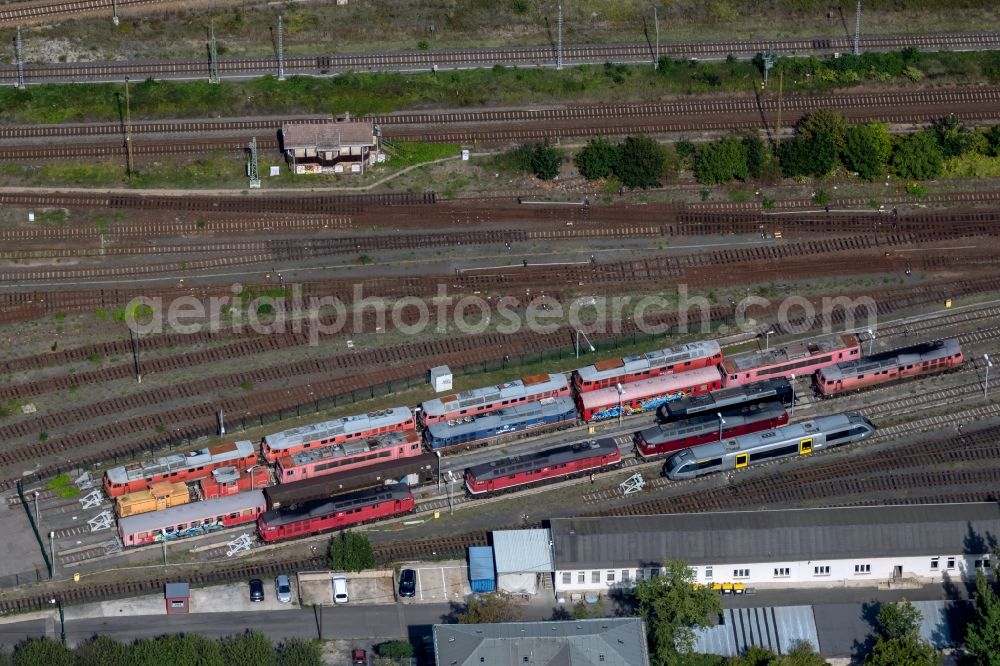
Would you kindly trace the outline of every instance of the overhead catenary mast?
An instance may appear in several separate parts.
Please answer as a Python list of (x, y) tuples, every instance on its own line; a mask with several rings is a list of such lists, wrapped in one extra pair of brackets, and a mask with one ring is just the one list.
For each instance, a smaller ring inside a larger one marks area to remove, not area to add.
[(281, 81), (285, 80), (283, 53), (283, 19), (281, 15), (278, 16), (277, 37), (277, 53), (278, 75), (278, 80)]
[(558, 8), (557, 29), (558, 33), (557, 40), (557, 61), (556, 66), (558, 70), (561, 70), (563, 66), (563, 48), (562, 41), (563, 19), (562, 5), (560, 4)]
[(219, 83), (220, 81), (219, 77), (217, 47), (214, 32), (214, 19), (210, 24), (210, 34), (209, 55), (210, 59), (209, 66), (210, 66), (209, 79), (209, 83)]
[(857, 0), (856, 7), (856, 22), (854, 40), (854, 55), (856, 56), (860, 55), (860, 40), (861, 18), (861, 0)]
[(22, 50), (20, 26), (17, 25), (15, 41), (15, 55), (17, 67), (17, 88), (23, 90), (26, 88)]

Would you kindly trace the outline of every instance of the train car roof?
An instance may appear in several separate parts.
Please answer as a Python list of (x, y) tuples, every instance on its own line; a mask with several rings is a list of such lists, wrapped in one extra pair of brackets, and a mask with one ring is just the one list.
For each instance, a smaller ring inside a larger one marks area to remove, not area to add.
[(148, 477), (201, 466), (206, 464), (236, 460), (251, 455), (255, 455), (255, 445), (248, 439), (196, 450), (183, 454), (170, 455), (150, 461), (142, 461), (109, 469), (105, 472), (111, 484), (122, 484)]
[(841, 334), (836, 336), (815, 341), (797, 342), (785, 346), (763, 351), (755, 351), (728, 357), (723, 363), (727, 374), (733, 374), (759, 368), (791, 362), (812, 356), (824, 354), (855, 346), (859, 343), (856, 336), (852, 334)]
[(346, 436), (373, 429), (403, 424), (413, 417), (409, 407), (392, 407), (383, 410), (338, 418), (333, 420), (301, 426), (265, 436), (264, 441), (271, 450), (278, 450), (295, 447), (311, 442), (338, 436)]
[(549, 417), (567, 413), (576, 409), (573, 400), (565, 395), (506, 407), (496, 412), (431, 423), (427, 428), (433, 438), (449, 438), (486, 429), (518, 424), (526, 420), (540, 416)]
[(830, 429), (848, 426), (851, 422), (850, 417), (858, 415), (851, 412), (819, 417), (808, 421), (783, 426), (765, 431), (743, 435), (725, 440), (692, 447), (685, 452), (697, 459), (717, 458), (726, 454), (753, 448), (770, 443), (778, 442), (812, 436)]
[[(673, 374), (668, 374), (623, 384), (623, 400), (630, 399), (640, 396), (645, 397), (673, 391), (677, 391), (699, 385), (712, 383), (720, 380), (720, 374), (716, 366), (710, 366)], [(582, 405), (584, 410), (617, 403), (620, 398), (616, 387), (612, 386), (596, 390), (579, 393)]]
[(286, 506), (310, 500), (327, 498), (356, 489), (361, 481), (366, 485), (383, 484), (389, 480), (399, 481), (402, 475), (400, 471), (411, 471), (415, 469), (435, 469), (437, 457), (432, 453), (423, 453), (418, 456), (407, 457), (296, 481), (269, 486), (263, 489), (269, 510), (277, 505)]
[(961, 346), (957, 338), (929, 343), (925, 343), (874, 355), (858, 360), (839, 363), (820, 370), (823, 380), (828, 381), (840, 380), (850, 376), (861, 374), (876, 372), (901, 365), (913, 364), (926, 360), (954, 355), (961, 351)]
[(663, 367), (695, 359), (710, 358), (722, 352), (718, 342), (713, 340), (690, 343), (637, 355), (605, 360), (575, 370), (583, 380), (591, 382), (644, 371), (649, 369)]
[(789, 381), (783, 377), (776, 377), (739, 386), (714, 390), (710, 392), (691, 396), (667, 404), (666, 408), (669, 414), (674, 415), (688, 411), (699, 411), (709, 406), (716, 405), (723, 406), (741, 398), (746, 395), (750, 401), (777, 394), (778, 391), (791, 389)]
[(131, 534), (150, 531), (179, 524), (244, 511), (249, 508), (266, 507), (263, 492), (258, 491), (242, 492), (229, 496), (185, 504), (161, 510), (126, 517), (119, 520), (119, 526), (122, 533)]
[(322, 460), (329, 460), (353, 456), (375, 450), (398, 446), (409, 441), (414, 442), (420, 441), (415, 430), (398, 430), (368, 438), (310, 449), (297, 451), (290, 454), (291, 465), (298, 466), (309, 464)]
[(467, 470), (479, 481), (503, 477), (527, 470), (566, 463), (608, 453), (618, 448), (613, 439), (605, 438), (598, 440), (591, 440), (557, 447), (520, 456), (513, 456), (471, 466)]
[(551, 391), (560, 391), (568, 388), (568, 380), (564, 373), (534, 375), (497, 385), (478, 388), (460, 392), (455, 394), (432, 399), (424, 402), (421, 407), (427, 415), (438, 416), (468, 408), (490, 403), (495, 403), (539, 393)]
[(655, 425), (640, 432), (647, 441), (653, 439), (683, 437), (718, 430), (720, 425), (718, 413), (722, 414), (724, 425), (732, 427), (755, 421), (777, 417), (785, 411), (783, 403), (777, 400), (753, 405), (718, 410), (718, 412), (704, 413), (684, 420)]
[(363, 490), (328, 498), (304, 501), (296, 505), (269, 510), (261, 515), (261, 519), (269, 526), (277, 526), (337, 513), (360, 506), (366, 506), (373, 503), (411, 496), (408, 485), (402, 484), (394, 484), (386, 487)]

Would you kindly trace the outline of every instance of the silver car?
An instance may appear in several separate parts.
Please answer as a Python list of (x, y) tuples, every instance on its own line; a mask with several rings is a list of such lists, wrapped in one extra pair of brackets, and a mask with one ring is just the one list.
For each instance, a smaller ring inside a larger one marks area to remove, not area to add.
[(280, 575), (276, 577), (275, 582), (276, 597), (279, 602), (284, 603), (290, 603), (292, 599), (292, 592), (289, 579), (287, 575)]

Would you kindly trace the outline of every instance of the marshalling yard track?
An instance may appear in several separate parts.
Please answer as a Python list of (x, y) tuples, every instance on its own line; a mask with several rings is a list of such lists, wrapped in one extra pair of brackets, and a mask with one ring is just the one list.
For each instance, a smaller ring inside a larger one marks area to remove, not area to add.
[[(368, 53), (305, 55), (286, 55), (282, 62), (285, 75), (327, 76), (345, 72), (398, 71), (429, 71), (440, 69), (504, 66), (511, 67), (556, 66), (557, 53), (554, 45), (539, 46)], [(126, 76), (134, 79), (209, 78), (212, 69), (207, 58), (192, 58), (163, 61), (45, 63), (25, 63), (24, 74), (28, 83), (123, 81)], [(660, 56), (673, 58), (720, 59), (730, 56), (747, 58), (769, 50), (778, 55), (827, 55), (854, 50), (853, 38), (840, 36), (765, 40), (705, 41), (668, 42), (660, 45)], [(861, 37), (859, 46), (864, 51), (896, 51), (910, 47), (925, 51), (988, 50), (1000, 47), (1000, 32), (969, 32), (915, 35), (873, 35)], [(648, 42), (625, 44), (563, 46), (563, 65), (652, 62), (656, 49)], [(0, 24), (26, 23), (36, 20), (50, 21), (55, 16), (84, 12), (110, 12), (112, 0), (84, 0), (76, 2), (20, 7), (0, 10)], [(278, 73), (278, 59), (274, 56), (219, 57), (217, 70), (220, 78), (248, 78)], [(5, 64), (0, 67), (0, 85), (12, 85), (18, 82), (17, 66)], [(155, 4), (149, 0), (117, 0), (119, 7)]]
[[(386, 140), (496, 144), (531, 139), (586, 137), (594, 135), (660, 134), (684, 132), (774, 128), (779, 117), (779, 102), (775, 97), (754, 97), (623, 104), (608, 104), (534, 109), (446, 111), (377, 115), (366, 117), (381, 128)], [(780, 103), (783, 126), (790, 127), (808, 113), (820, 108), (836, 109), (854, 121), (877, 120), (904, 125), (927, 122), (951, 114), (968, 121), (992, 121), (1000, 116), (1000, 87), (873, 92), (812, 96), (788, 96)], [(283, 123), (316, 122), (320, 117), (165, 121), (144, 121), (131, 123), (133, 155), (196, 155), (210, 150), (245, 151), (250, 136), (259, 133), (258, 149), (275, 152), (281, 148), (278, 132)], [(0, 127), (0, 160), (19, 162), (87, 157), (123, 157), (125, 126), (117, 123), (15, 126)], [(113, 141), (76, 141), (96, 137), (116, 137)], [(46, 140), (56, 137), (66, 140), (55, 145)], [(9, 144), (18, 138), (30, 143)]]

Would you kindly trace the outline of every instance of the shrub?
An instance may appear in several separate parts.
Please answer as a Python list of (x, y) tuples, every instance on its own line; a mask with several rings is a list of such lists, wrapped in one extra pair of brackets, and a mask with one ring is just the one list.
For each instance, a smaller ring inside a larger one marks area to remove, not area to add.
[(658, 187), (663, 174), (666, 161), (666, 154), (663, 147), (656, 140), (644, 135), (632, 137), (627, 137), (620, 146), (615, 175), (625, 187), (638, 188)]
[(749, 175), (748, 164), (748, 152), (745, 143), (733, 134), (722, 139), (705, 144), (698, 148), (695, 164), (695, 176), (700, 183), (709, 184), (716, 184), (729, 182), (735, 179), (746, 181)]
[(884, 173), (891, 151), (891, 140), (888, 130), (888, 125), (876, 121), (862, 125), (854, 125), (849, 128), (846, 135), (844, 149), (842, 154), (846, 166), (855, 171), (863, 178), (867, 180), (873, 180)]
[(617, 168), (617, 161), (621, 154), (618, 148), (608, 140), (603, 138), (590, 139), (583, 149), (578, 152), (574, 159), (575, 164), (583, 176), (589, 180), (596, 180), (609, 177)]
[(393, 640), (378, 644), (375, 649), (379, 656), (390, 659), (410, 659), (413, 655), (413, 648), (410, 642), (405, 640)]
[(903, 178), (920, 180), (936, 178), (942, 173), (943, 157), (940, 148), (933, 132), (925, 130), (907, 136), (901, 137), (895, 145), (891, 160), (891, 164), (894, 172)]

